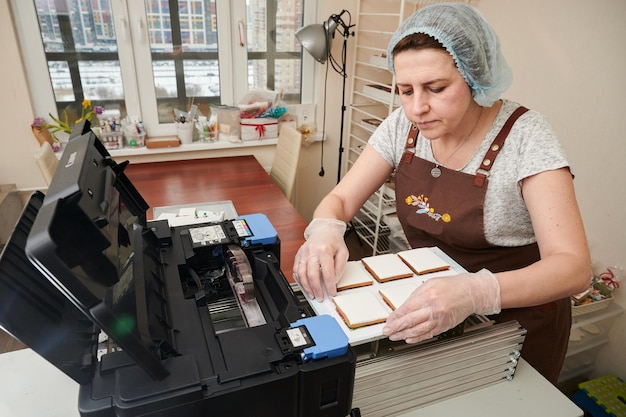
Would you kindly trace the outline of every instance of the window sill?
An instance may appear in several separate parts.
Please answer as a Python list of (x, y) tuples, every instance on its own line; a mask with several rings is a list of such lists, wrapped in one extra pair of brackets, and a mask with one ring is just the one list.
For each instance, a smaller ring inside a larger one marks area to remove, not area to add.
[(119, 149), (111, 149), (107, 150), (116, 161), (128, 161), (133, 164), (155, 162), (185, 160), (246, 155), (253, 155), (261, 162), (264, 167), (269, 167), (273, 158), (273, 147), (277, 144), (278, 138), (266, 139), (233, 143), (225, 140), (209, 143), (199, 142), (172, 147), (154, 148), (150, 149), (146, 147), (126, 147)]
[[(249, 155), (254, 155), (257, 159), (265, 168), (269, 172), (274, 156), (273, 148), (278, 142), (277, 138), (260, 140), (240, 142), (219, 141), (210, 143), (199, 142), (173, 147), (169, 147), (148, 149), (147, 147), (126, 147), (119, 149), (110, 149), (108, 150), (112, 157), (118, 162), (127, 161), (133, 164), (140, 163), (171, 161)], [(57, 158), (61, 158), (63, 150), (56, 153)]]
[(126, 147), (119, 149), (108, 150), (113, 157), (148, 155), (171, 154), (190, 152), (232, 149), (234, 150), (243, 148), (276, 145), (278, 140), (277, 138), (260, 140), (239, 142), (220, 141), (212, 142), (200, 142), (189, 144), (185, 144), (175, 147), (154, 148), (150, 149), (146, 147)]

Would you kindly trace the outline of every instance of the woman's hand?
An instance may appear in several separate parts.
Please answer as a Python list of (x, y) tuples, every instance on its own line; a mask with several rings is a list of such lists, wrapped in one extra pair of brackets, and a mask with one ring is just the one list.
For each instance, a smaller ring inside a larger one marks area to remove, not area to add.
[(309, 297), (322, 301), (324, 297), (324, 287), (328, 295), (332, 296), (336, 295), (336, 284), (341, 276), (348, 260), (349, 252), (344, 240), (344, 236), (346, 229), (346, 223), (336, 219), (314, 218), (306, 229), (304, 235), (306, 242), (301, 246), (296, 255), (293, 268), (294, 278)]
[(404, 340), (408, 343), (415, 343), (438, 335), (456, 326), (473, 313), (480, 314), (496, 314), (500, 312), (500, 289), (498, 280), (490, 271), (483, 269), (476, 273), (468, 273), (451, 276), (431, 278), (414, 291), (404, 304), (390, 314), (383, 329), (383, 334), (393, 341)]

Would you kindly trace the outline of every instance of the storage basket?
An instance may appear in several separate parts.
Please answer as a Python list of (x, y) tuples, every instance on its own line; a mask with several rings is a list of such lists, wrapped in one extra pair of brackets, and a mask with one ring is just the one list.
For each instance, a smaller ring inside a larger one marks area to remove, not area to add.
[(626, 396), (626, 383), (615, 375), (610, 374), (585, 382), (579, 384), (579, 390), (573, 397), (574, 402), (587, 412), (585, 415), (589, 414), (594, 417), (618, 417), (626, 415), (626, 405), (623, 400)]
[(572, 316), (577, 316), (601, 310), (607, 308), (609, 304), (612, 300), (612, 296), (611, 298), (607, 298), (599, 301), (595, 301), (590, 303), (577, 306), (572, 306)]

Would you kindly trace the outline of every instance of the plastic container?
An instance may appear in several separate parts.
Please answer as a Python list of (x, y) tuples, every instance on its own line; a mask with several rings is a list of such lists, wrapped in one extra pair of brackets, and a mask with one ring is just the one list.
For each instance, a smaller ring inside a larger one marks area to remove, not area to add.
[(240, 114), (240, 110), (238, 107), (226, 106), (219, 106), (217, 109), (217, 121), (219, 134), (220, 138), (223, 138), (231, 142), (241, 142), (241, 136), (240, 138), (241, 129), (240, 120), (241, 122)]
[(593, 417), (597, 417), (614, 416), (612, 417), (626, 416), (626, 404), (623, 399), (626, 398), (626, 383), (615, 375), (610, 374), (585, 382), (579, 384), (579, 390), (573, 397), (573, 401), (580, 407)]
[(113, 150), (122, 148), (124, 144), (124, 134), (119, 131), (113, 132), (101, 133), (100, 138), (101, 141), (104, 145), (106, 149)]
[(183, 123), (175, 122), (176, 126), (177, 136), (179, 139), (181, 144), (190, 144), (193, 142), (194, 130), (194, 126), (195, 124), (193, 121)]
[(146, 135), (147, 134), (144, 133), (140, 134), (131, 134), (126, 137), (127, 146), (132, 147), (141, 147), (145, 146), (145, 139)]
[(595, 310), (584, 314), (573, 316), (572, 323), (572, 330), (580, 329), (585, 336), (581, 341), (593, 336), (596, 337), (608, 337), (608, 333), (614, 321), (619, 315), (623, 313), (623, 309), (618, 304), (612, 304), (600, 310)]
[(604, 345), (608, 344), (609, 338), (609, 333), (616, 318), (623, 313), (623, 309), (617, 304), (613, 304), (601, 310), (597, 310), (581, 315), (573, 316), (570, 338), (565, 361), (558, 381), (564, 381), (578, 376), (585, 375), (593, 370), (595, 359)]
[(207, 142), (213, 142), (218, 139), (218, 135), (216, 117), (214, 117), (210, 120), (205, 116), (199, 116), (197, 121), (196, 128), (198, 132), (198, 137), (200, 141)]

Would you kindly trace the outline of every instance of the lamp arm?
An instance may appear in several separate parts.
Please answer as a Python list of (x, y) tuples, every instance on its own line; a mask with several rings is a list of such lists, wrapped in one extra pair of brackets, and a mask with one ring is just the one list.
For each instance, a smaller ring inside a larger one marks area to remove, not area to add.
[[(345, 38), (352, 36), (356, 35), (354, 32), (350, 32), (350, 29), (356, 25), (351, 23), (351, 16), (348, 10), (344, 9), (338, 15), (336, 14), (331, 15), (330, 18), (338, 25), (336, 26), (341, 28), (341, 35)], [(347, 12), (350, 18), (349, 21), (350, 23), (346, 24), (342, 17)], [(334, 37), (334, 32), (333, 35)]]

